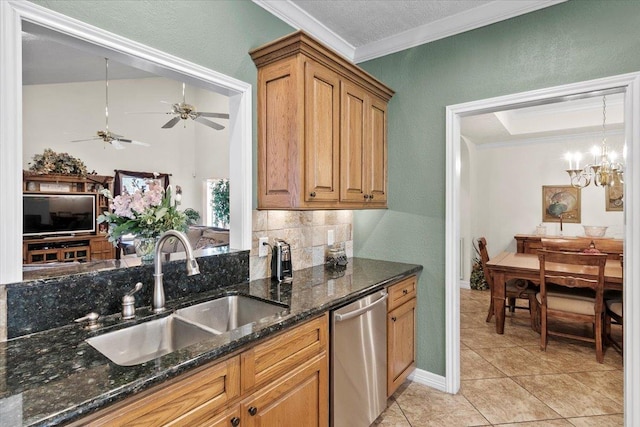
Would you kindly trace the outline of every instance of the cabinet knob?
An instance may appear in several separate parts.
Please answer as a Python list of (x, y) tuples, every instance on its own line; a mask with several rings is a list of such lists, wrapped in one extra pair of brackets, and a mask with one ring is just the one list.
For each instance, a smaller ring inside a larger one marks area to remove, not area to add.
[(407, 289), (403, 289), (403, 293), (404, 295), (408, 294), (408, 290)]
[(316, 197), (316, 192), (311, 192), (310, 195), (310, 197)]
[(364, 194), (364, 199), (366, 199), (364, 200), (369, 199), (369, 195), (368, 194)]
[(230, 422), (233, 427), (236, 427), (240, 425), (240, 418), (236, 417), (232, 417), (234, 418), (231, 418)]
[(394, 322), (396, 322), (397, 318), (394, 316), (395, 317), (391, 317), (391, 320)]
[(251, 406), (248, 410), (248, 411), (251, 416), (255, 416), (257, 414), (258, 410), (256, 407)]
[(369, 194), (369, 199), (373, 199), (374, 197), (374, 196), (372, 193), (370, 196)]

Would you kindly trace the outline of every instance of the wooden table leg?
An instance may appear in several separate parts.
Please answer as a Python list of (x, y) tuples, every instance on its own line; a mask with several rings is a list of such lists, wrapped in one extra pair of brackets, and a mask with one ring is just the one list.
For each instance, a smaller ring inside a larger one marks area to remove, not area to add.
[(505, 277), (504, 273), (495, 272), (493, 278), (493, 282), (494, 287), (492, 291), (494, 302), (494, 312), (496, 320), (496, 333), (500, 334), (504, 334), (505, 310), (505, 288), (506, 284)]

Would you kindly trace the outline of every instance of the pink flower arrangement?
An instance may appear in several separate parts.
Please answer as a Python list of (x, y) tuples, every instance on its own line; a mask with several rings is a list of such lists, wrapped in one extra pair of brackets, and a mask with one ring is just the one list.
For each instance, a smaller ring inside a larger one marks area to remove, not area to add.
[(123, 235), (131, 233), (141, 237), (157, 237), (164, 232), (173, 229), (186, 232), (187, 226), (187, 216), (171, 204), (171, 192), (169, 187), (165, 193), (161, 185), (151, 179), (144, 190), (138, 189), (132, 194), (126, 193), (112, 198), (108, 190), (103, 194), (110, 199), (110, 212), (105, 212), (98, 217), (98, 223), (109, 223), (109, 241), (116, 245)]

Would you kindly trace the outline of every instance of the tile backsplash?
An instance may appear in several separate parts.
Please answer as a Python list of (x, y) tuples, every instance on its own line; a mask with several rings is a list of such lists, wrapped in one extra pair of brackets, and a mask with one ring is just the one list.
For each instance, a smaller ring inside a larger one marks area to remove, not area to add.
[(293, 271), (323, 264), (327, 250), (327, 235), (329, 230), (333, 230), (335, 243), (343, 242), (348, 257), (353, 257), (353, 212), (349, 210), (311, 211), (301, 211), (253, 210), (253, 221), (252, 246), (250, 253), (250, 280), (266, 278), (270, 276), (271, 249), (267, 257), (258, 257), (258, 240), (262, 237), (268, 237), (271, 245), (276, 237), (283, 240), (291, 245)]

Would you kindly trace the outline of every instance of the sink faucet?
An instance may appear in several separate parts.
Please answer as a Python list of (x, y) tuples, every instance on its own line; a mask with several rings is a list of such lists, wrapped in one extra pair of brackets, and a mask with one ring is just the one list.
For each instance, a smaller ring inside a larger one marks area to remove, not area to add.
[(184, 233), (174, 230), (169, 230), (162, 234), (158, 240), (154, 250), (154, 283), (152, 307), (154, 312), (159, 312), (164, 311), (165, 300), (162, 268), (161, 249), (165, 241), (172, 237), (177, 238), (185, 248), (187, 261), (187, 276), (195, 275), (200, 273), (198, 264), (193, 254), (193, 251), (187, 237)]

